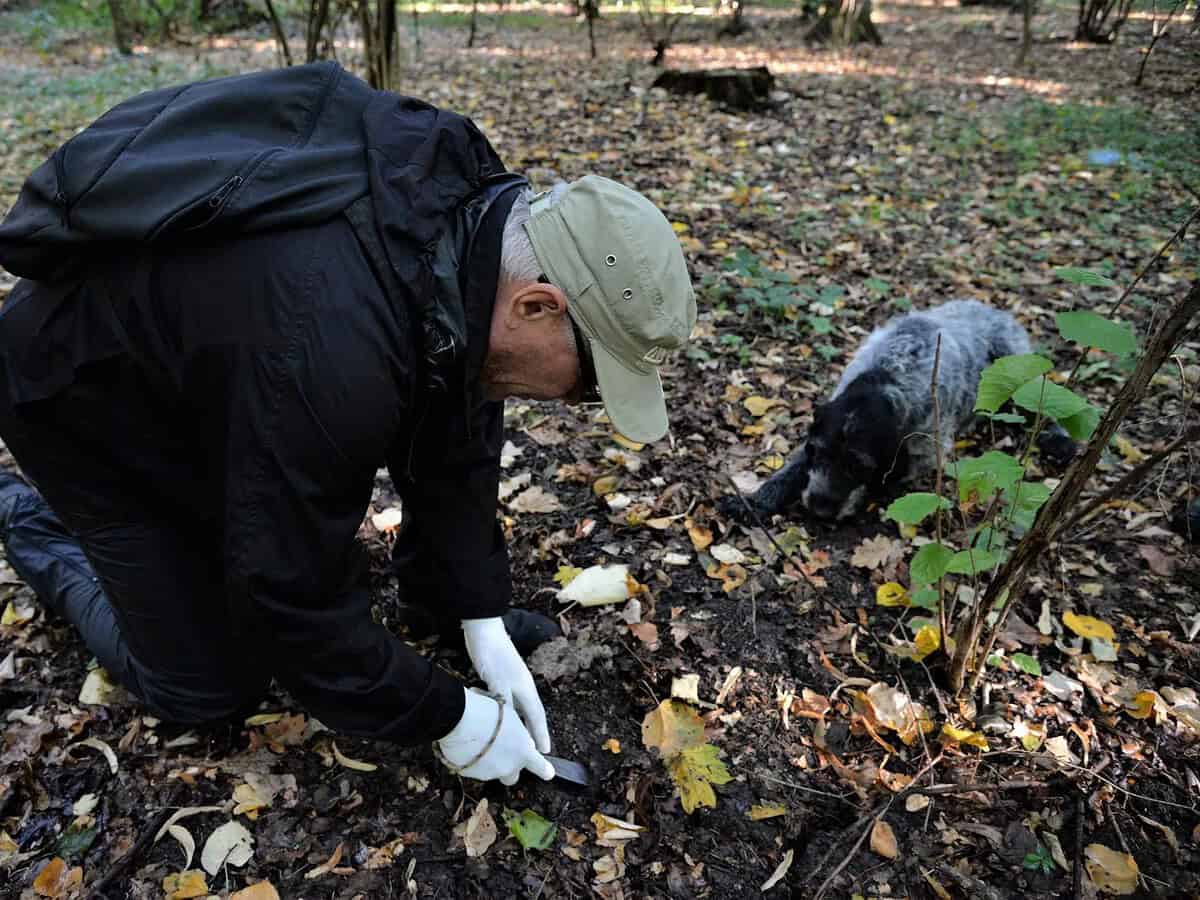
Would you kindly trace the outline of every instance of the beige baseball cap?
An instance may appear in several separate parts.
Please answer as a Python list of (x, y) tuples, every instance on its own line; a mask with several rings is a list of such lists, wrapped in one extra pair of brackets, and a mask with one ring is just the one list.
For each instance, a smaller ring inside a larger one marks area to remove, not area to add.
[(548, 204), (546, 195), (539, 195), (531, 202), (531, 216), (525, 227), (537, 258), (547, 277), (568, 295), (569, 312), (589, 343), (603, 404), (615, 428), (626, 437), (643, 443), (660, 439), (669, 427), (659, 371), (669, 352), (684, 346), (696, 321), (696, 304), (682, 250), (671, 224), (647, 198), (627, 187), (597, 175), (587, 175), (571, 183), (555, 205)]

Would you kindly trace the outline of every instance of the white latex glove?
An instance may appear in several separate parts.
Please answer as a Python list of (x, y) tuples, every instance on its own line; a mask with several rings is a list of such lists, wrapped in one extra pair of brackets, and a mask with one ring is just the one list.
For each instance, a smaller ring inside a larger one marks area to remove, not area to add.
[(549, 754), (551, 745), (544, 708), (530, 672), (514, 646), (500, 617), (462, 620), (466, 648), (474, 668), (493, 694), (503, 697), (520, 715), (540, 752)]
[(483, 749), (496, 730), (499, 704), (490, 697), (469, 689), (465, 693), (466, 699), (463, 716), (453, 730), (437, 743), (444, 759), (462, 775), (478, 780), (498, 779), (506, 785), (514, 785), (525, 768), (545, 781), (554, 778), (554, 768), (538, 751), (531, 736), (509, 703), (504, 704), (500, 729), (491, 746), (480, 758), (468, 766)]

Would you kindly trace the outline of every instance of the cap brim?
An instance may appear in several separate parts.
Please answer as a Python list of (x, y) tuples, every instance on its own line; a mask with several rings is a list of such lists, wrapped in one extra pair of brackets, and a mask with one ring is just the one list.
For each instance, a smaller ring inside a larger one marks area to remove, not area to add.
[(647, 443), (661, 439), (668, 431), (667, 409), (661, 382), (657, 369), (647, 374), (632, 371), (620, 362), (599, 342), (589, 339), (597, 380), (606, 411), (613, 425), (621, 435), (636, 442)]

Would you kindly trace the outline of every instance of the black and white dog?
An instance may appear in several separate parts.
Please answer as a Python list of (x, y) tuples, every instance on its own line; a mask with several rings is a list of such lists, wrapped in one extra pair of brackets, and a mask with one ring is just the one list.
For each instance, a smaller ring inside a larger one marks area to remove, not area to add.
[[(999, 357), (1032, 352), (1028, 335), (1010, 314), (971, 300), (955, 300), (935, 308), (899, 316), (872, 333), (847, 366), (829, 402), (817, 408), (806, 441), (788, 463), (747, 500), (763, 516), (781, 512), (797, 501), (818, 519), (843, 520), (859, 513), (869, 496), (890, 485), (910, 481), (935, 469), (935, 439), (950, 451), (957, 431), (972, 418), (980, 376), (984, 368)], [(1043, 453), (1058, 462), (1069, 460), (1076, 450), (1072, 439), (1055, 424), (1049, 425), (1038, 440)], [(940, 434), (934, 435), (934, 407), (931, 390), (938, 335), (942, 338), (937, 382), (940, 411)], [(726, 504), (727, 511), (737, 511), (735, 504)]]

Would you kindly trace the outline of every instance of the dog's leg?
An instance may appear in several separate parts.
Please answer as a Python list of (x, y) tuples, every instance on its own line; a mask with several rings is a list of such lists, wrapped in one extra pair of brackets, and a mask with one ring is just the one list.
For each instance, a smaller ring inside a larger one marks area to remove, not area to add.
[[(759, 514), (765, 518), (784, 511), (800, 499), (808, 479), (808, 464), (806, 448), (803, 444), (786, 464), (753, 494), (745, 497), (745, 501)], [(737, 520), (746, 520), (746, 511), (737, 497), (723, 499), (720, 505), (721, 511)]]

